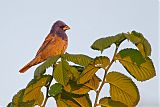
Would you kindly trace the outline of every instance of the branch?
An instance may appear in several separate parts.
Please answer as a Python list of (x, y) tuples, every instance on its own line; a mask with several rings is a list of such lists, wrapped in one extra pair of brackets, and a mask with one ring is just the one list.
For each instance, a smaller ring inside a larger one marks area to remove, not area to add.
[(49, 97), (50, 97), (49, 94), (49, 90), (51, 83), (53, 79), (53, 75), (51, 79), (51, 80), (47, 86), (46, 87), (46, 95), (43, 105), (40, 107), (45, 107), (46, 104)]
[(109, 69), (113, 63), (118, 50), (118, 47), (120, 46), (116, 45), (116, 49), (115, 50), (114, 55), (110, 63), (106, 69), (105, 70), (104, 76), (101, 84), (99, 88), (96, 92), (96, 98), (94, 103), (94, 107), (98, 106), (100, 104), (96, 103), (98, 102), (99, 95), (102, 89), (102, 88), (105, 83), (105, 78)]

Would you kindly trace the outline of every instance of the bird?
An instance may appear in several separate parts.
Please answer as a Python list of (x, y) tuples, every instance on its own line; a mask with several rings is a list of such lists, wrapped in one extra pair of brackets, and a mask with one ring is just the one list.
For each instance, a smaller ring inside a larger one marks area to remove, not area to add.
[(50, 57), (59, 55), (64, 54), (65, 50), (66, 51), (68, 44), (68, 37), (66, 33), (65, 32), (65, 31), (70, 29), (70, 27), (63, 22), (64, 21), (59, 20), (55, 22), (51, 28), (50, 32), (49, 33), (45, 39), (43, 43), (37, 52), (36, 56), (27, 64), (21, 69), (19, 71), (20, 73), (24, 73), (25, 72), (30, 68), (33, 66), (38, 64), (44, 61), (48, 58)]

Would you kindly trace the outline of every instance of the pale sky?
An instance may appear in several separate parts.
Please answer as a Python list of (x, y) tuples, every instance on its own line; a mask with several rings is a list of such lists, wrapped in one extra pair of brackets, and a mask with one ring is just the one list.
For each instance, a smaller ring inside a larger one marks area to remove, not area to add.
[[(134, 30), (143, 33), (150, 43), (152, 47), (152, 53), (151, 57), (156, 69), (158, 75), (158, 61), (159, 56), (158, 37), (158, 0), (91, 0), (78, 0), (80, 1), (72, 0), (60, 0), (56, 1), (52, 0), (25, 0), (27, 1), (19, 0), (0, 0), (0, 51), (1, 49), (0, 58), (1, 71), (0, 82), (1, 87), (0, 90), (0, 106), (4, 107), (10, 102), (12, 98), (20, 89), (24, 88), (27, 84), (33, 77), (34, 71), (37, 66), (30, 69), (25, 74), (21, 74), (17, 71), (22, 67), (35, 56), (36, 52), (39, 48), (47, 34), (48, 34), (53, 23), (57, 20), (62, 20), (72, 28), (67, 32), (69, 39), (69, 45), (67, 51), (69, 53), (80, 53), (90, 55), (93, 57), (96, 57), (96, 55), (100, 55), (100, 52), (90, 49), (90, 45), (97, 39), (99, 38), (117, 34), (122, 32), (126, 32)], [(141, 98), (138, 107), (158, 107), (158, 90), (159, 92), (158, 76), (156, 76), (150, 80), (143, 82), (137, 82), (133, 77), (132, 79), (137, 85), (139, 89)], [(131, 77), (119, 63), (117, 63), (110, 69), (119, 71)], [(114, 46), (112, 46), (109, 50), (102, 54), (111, 57)], [(52, 99), (48, 101), (47, 107), (52, 107), (56, 102)], [(130, 43), (126, 42), (120, 47), (124, 48), (130, 46), (135, 47)], [(107, 95), (108, 88), (104, 88), (102, 92), (101, 97)], [(96, 93), (90, 92), (92, 93), (91, 98), (93, 102), (95, 94)], [(100, 72), (98, 75), (102, 75)]]

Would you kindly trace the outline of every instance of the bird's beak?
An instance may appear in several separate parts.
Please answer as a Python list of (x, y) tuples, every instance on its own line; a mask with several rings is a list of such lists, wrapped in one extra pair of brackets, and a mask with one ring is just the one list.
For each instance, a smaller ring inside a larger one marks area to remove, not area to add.
[(70, 27), (66, 25), (66, 26), (63, 27), (64, 32), (65, 31), (70, 29)]

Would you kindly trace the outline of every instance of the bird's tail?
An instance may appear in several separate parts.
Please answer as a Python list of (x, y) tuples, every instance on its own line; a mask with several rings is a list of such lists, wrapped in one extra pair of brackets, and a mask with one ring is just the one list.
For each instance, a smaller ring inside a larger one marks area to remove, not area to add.
[(30, 68), (35, 65), (43, 61), (41, 59), (40, 57), (35, 57), (34, 59), (27, 64), (21, 69), (19, 71), (20, 73), (24, 73), (25, 72)]

